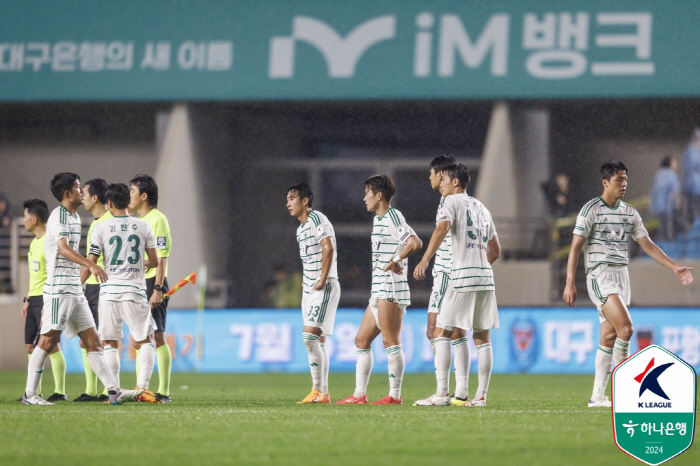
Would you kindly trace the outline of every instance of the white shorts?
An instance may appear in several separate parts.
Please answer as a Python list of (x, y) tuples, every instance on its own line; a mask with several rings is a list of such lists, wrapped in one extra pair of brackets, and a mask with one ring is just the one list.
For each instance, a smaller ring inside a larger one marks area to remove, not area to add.
[[(381, 331), (378, 314), (378, 310), (377, 303), (378, 299), (370, 299), (369, 306), (372, 313), (374, 317), (377, 329)], [(407, 306), (403, 305), (398, 305), (403, 317), (406, 313)], [(379, 299), (384, 299), (383, 297)], [(389, 300), (391, 302), (395, 302), (390, 300)]]
[(95, 326), (95, 322), (89, 307), (87, 300), (84, 296), (64, 296), (56, 297), (44, 296), (44, 312), (40, 334), (44, 334), (52, 330), (58, 330), (65, 333), (66, 337), (70, 339), (78, 335), (78, 333)]
[(631, 291), (628, 271), (627, 267), (606, 266), (600, 270), (596, 269), (587, 275), (587, 286), (590, 299), (596, 305), (601, 323), (606, 320), (603, 315), (602, 308), (610, 295), (615, 294), (619, 295), (625, 305), (629, 308), (631, 300)]
[(428, 313), (438, 313), (443, 302), (443, 299), (447, 290), (449, 283), (449, 276), (444, 273), (439, 273), (434, 279), (433, 286), (429, 302)]
[(452, 286), (448, 286), (436, 320), (436, 326), (448, 330), (458, 328), (475, 332), (499, 327), (498, 309), (494, 290), (457, 292)]
[(114, 301), (100, 300), (98, 308), (99, 318), (99, 335), (102, 340), (121, 340), (123, 337), (123, 323), (126, 323), (135, 341), (143, 341), (158, 328), (153, 318), (149, 304), (130, 300), (120, 301)]
[(334, 279), (329, 279), (325, 288), (323, 291), (312, 290), (310, 293), (304, 292), (301, 305), (302, 316), (304, 321), (304, 326), (319, 328), (322, 330), (322, 336), (329, 336), (333, 334), (334, 321), (340, 297), (340, 286), (338, 280)]

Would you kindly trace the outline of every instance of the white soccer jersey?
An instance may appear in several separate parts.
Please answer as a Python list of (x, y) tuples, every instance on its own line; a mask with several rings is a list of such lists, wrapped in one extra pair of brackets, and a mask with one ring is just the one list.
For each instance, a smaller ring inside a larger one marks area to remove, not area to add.
[(58, 298), (62, 296), (83, 296), (83, 292), (80, 279), (81, 266), (61, 256), (58, 252), (57, 242), (62, 238), (67, 239), (69, 246), (78, 254), (81, 235), (81, 222), (78, 214), (72, 215), (64, 206), (60, 206), (53, 210), (46, 224), (46, 237), (44, 245), (47, 274), (47, 281), (44, 286), (43, 295)]
[[(448, 232), (435, 255), (435, 259), (432, 272), (434, 278), (440, 273), (450, 274), (452, 267), (452, 245), (450, 232)], [(440, 214), (443, 207), (445, 198), (443, 197), (440, 202), (436, 216), (436, 226), (440, 221)]]
[(453, 260), (451, 275), (451, 284), (457, 292), (495, 290), (495, 285), (492, 268), (487, 259), (487, 244), (497, 233), (490, 212), (480, 201), (463, 193), (446, 196), (438, 218), (438, 222), (448, 220), (451, 224), (450, 231), (452, 244)]
[(108, 277), (108, 282), (100, 285), (100, 300), (111, 301), (126, 301), (147, 302), (146, 293), (145, 270), (145, 249), (150, 248), (155, 248), (155, 239), (153, 231), (147, 222), (133, 217), (125, 216), (119, 216), (103, 222), (96, 225), (91, 236), (91, 247), (89, 253), (98, 256), (104, 254), (104, 269)]
[(617, 207), (609, 207), (600, 196), (586, 203), (581, 210), (577, 218), (574, 234), (587, 238), (583, 246), (584, 264), (586, 273), (590, 272), (601, 264), (627, 265), (629, 261), (628, 254), (628, 234), (635, 240), (648, 235), (638, 211), (628, 204), (618, 200)]
[(407, 279), (408, 267), (408, 262), (406, 258), (399, 263), (403, 269), (403, 275), (398, 275), (390, 271), (384, 272), (384, 267), (398, 254), (402, 251), (408, 238), (415, 234), (411, 227), (407, 224), (402, 213), (391, 207), (382, 217), (375, 216), (371, 238), (372, 242), (372, 284), (371, 293), (373, 298), (383, 299), (387, 296), (394, 300), (401, 306), (410, 306), (410, 291)]
[(324, 214), (315, 210), (311, 210), (306, 222), (298, 227), (296, 235), (303, 267), (303, 289), (304, 293), (309, 293), (313, 291), (313, 287), (318, 281), (321, 275), (322, 265), (322, 250), (321, 241), (325, 238), (330, 238), (334, 249), (331, 267), (328, 277), (330, 279), (338, 279), (337, 264), (337, 245), (334, 230), (332, 225)]

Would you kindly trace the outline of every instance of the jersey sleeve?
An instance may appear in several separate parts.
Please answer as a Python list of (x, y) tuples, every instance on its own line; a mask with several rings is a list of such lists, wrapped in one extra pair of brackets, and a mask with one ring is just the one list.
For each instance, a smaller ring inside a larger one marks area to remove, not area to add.
[[(585, 206), (581, 211), (577, 217), (576, 222), (573, 233), (577, 235), (581, 236), (585, 238), (589, 237), (591, 230), (593, 226), (593, 219), (595, 214), (591, 208), (586, 209)], [(581, 215), (585, 213), (587, 215)]]
[(454, 225), (457, 215), (457, 205), (453, 197), (447, 196), (444, 200), (443, 206), (438, 214), (438, 222), (447, 221)]
[(89, 253), (98, 257), (102, 254), (102, 251), (104, 247), (104, 241), (103, 243), (101, 232), (103, 229), (98, 226), (93, 229), (90, 236), (89, 247), (88, 255)]
[(644, 226), (642, 219), (635, 208), (632, 215), (632, 228), (630, 233), (633, 239), (637, 240), (645, 236), (648, 236), (648, 232)]
[(491, 214), (489, 210), (484, 207), (484, 214), (486, 218), (487, 225), (488, 231), (488, 240), (491, 240), (497, 234), (496, 232), (496, 228)]
[(393, 234), (396, 239), (402, 244), (406, 242), (412, 235), (415, 235), (415, 233), (411, 227), (407, 223), (403, 215), (397, 210), (392, 208), (388, 213), (390, 216), (390, 225)]
[(62, 237), (70, 241), (70, 231), (69, 224), (66, 211), (61, 213), (55, 217), (54, 222), (53, 229), (55, 233), (55, 239), (57, 243)]
[(313, 231), (314, 235), (319, 243), (324, 239), (331, 236), (331, 231), (330, 224), (327, 220), (323, 219), (318, 225), (313, 225)]
[(156, 243), (155, 248), (156, 248), (158, 257), (169, 257), (171, 246), (171, 239), (169, 225), (165, 218), (160, 218), (155, 222), (153, 230)]
[(145, 222), (144, 221), (146, 230), (145, 231), (145, 249), (154, 248), (156, 248), (156, 242), (154, 233), (152, 228)]

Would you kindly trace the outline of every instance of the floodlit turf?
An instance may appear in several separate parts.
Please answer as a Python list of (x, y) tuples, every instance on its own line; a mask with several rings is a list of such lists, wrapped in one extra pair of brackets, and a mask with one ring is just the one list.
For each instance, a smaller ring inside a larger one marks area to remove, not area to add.
[[(404, 380), (404, 406), (362, 406), (296, 405), (310, 390), (309, 374), (173, 374), (172, 404), (136, 403), (115, 406), (91, 403), (61, 403), (55, 406), (24, 406), (14, 400), (23, 392), (25, 373), (0, 373), (0, 465), (157, 465), (280, 464), (336, 466), (345, 465), (506, 465), (609, 465), (642, 464), (619, 451), (613, 442), (610, 411), (585, 407), (592, 380), (590, 376), (493, 375), (488, 408), (424, 408), (411, 406), (413, 401), (434, 392), (433, 374), (408, 374)], [(331, 374), (331, 391), (334, 401), (353, 393), (354, 374)], [(385, 374), (375, 373), (370, 383), (369, 398), (374, 401), (386, 395), (389, 386)], [(695, 445), (668, 464), (677, 465), (700, 465), (700, 447)], [(83, 392), (83, 375), (70, 374), (66, 385), (73, 398)], [(54, 386), (49, 372), (43, 383), (45, 390)], [(473, 375), (470, 392), (474, 393), (477, 376)], [(123, 374), (124, 381), (132, 379), (131, 374)]]

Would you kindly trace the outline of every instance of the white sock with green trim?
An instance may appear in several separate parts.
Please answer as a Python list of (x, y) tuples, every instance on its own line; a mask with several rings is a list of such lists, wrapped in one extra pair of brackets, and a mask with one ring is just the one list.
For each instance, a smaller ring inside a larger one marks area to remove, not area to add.
[(366, 394), (366, 390), (373, 366), (373, 356), (371, 347), (366, 349), (357, 349), (356, 380), (356, 386), (354, 394), (354, 397), (358, 398)]
[(312, 375), (313, 388), (321, 392), (323, 364), (323, 354), (319, 344), (320, 337), (311, 333), (304, 332), (302, 335), (304, 342), (308, 352), (308, 357), (311, 375)]
[(591, 397), (591, 401), (598, 401), (603, 399), (611, 372), (613, 355), (613, 349), (611, 348), (600, 345), (597, 351), (595, 361), (595, 374), (594, 385)]
[(107, 366), (104, 355), (104, 352), (88, 352), (87, 355), (89, 363), (92, 369), (108, 391), (111, 390), (119, 390), (119, 386), (113, 376), (111, 371)]
[(456, 385), (454, 396), (465, 400), (468, 396), (468, 384), (471, 359), (469, 342), (466, 337), (452, 341), (452, 349), (454, 353), (454, 362)]
[(616, 338), (613, 349), (612, 357), (615, 366), (626, 360), (629, 356), (629, 341), (625, 341), (620, 339), (621, 338)]
[(156, 356), (156, 349), (155, 345), (148, 343), (142, 345), (138, 355), (139, 367), (137, 385), (140, 389), (148, 390), (149, 388), (150, 382), (155, 364)]
[(329, 373), (329, 356), (328, 352), (326, 348), (325, 341), (320, 343), (321, 350), (323, 354), (323, 368), (321, 376), (321, 391), (324, 397), (328, 395), (329, 391), (328, 385)]
[(493, 356), (491, 343), (486, 343), (476, 347), (478, 354), (478, 388), (474, 400), (479, 400), (483, 398), (486, 398), (492, 370), (493, 362)]
[(104, 359), (107, 367), (113, 376), (117, 386), (120, 386), (120, 364), (119, 353), (118, 348), (114, 348), (108, 345), (104, 347)]
[(42, 375), (45, 362), (50, 355), (38, 346), (34, 348), (28, 362), (28, 374), (25, 392), (27, 399), (29, 399), (37, 395), (37, 391)]
[(388, 369), (390, 390), (389, 394), (393, 399), (401, 399), (401, 389), (402, 381), (405, 369), (405, 358), (401, 345), (396, 345), (385, 348), (388, 358)]
[(451, 360), (451, 342), (449, 338), (442, 337), (433, 339), (433, 345), (435, 353), (435, 368), (437, 383), (436, 395), (440, 396), (444, 396), (449, 393), (449, 383)]

